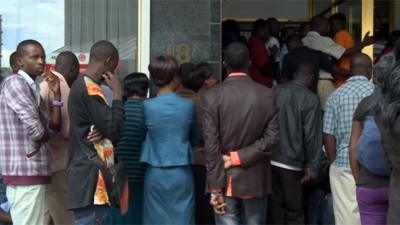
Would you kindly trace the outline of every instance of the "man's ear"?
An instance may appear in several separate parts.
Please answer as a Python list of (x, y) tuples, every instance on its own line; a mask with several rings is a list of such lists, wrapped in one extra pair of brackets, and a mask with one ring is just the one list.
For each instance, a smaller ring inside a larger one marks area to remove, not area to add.
[(20, 68), (24, 67), (23, 66), (22, 58), (19, 56), (17, 56), (16, 59), (16, 65)]
[(105, 59), (104, 64), (107, 65), (111, 64), (112, 59), (110, 58), (112, 57), (109, 57)]

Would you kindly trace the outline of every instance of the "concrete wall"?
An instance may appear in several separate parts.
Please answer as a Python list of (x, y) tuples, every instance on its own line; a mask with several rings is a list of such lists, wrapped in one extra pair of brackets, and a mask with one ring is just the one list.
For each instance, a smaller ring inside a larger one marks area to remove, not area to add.
[(181, 62), (193, 62), (191, 63), (207, 62), (211, 63), (214, 67), (217, 76), (219, 76), (221, 51), (220, 50), (220, 36), (221, 23), (220, 14), (221, 0), (151, 0), (151, 58), (163, 54), (168, 54), (173, 55)]
[(222, 18), (237, 18), (248, 19), (274, 17), (284, 19), (289, 19), (296, 20), (301, 19), (303, 20), (309, 17), (309, 0), (222, 0), (223, 9), (222, 12)]

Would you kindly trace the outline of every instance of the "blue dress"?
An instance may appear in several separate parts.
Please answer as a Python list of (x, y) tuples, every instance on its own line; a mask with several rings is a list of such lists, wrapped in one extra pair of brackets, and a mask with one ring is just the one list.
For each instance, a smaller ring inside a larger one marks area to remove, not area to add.
[(143, 213), (143, 224), (187, 225), (195, 223), (194, 216), (194, 183), (191, 166), (194, 162), (192, 151), (192, 146), (196, 146), (199, 141), (199, 133), (196, 122), (195, 107), (192, 101), (181, 97), (173, 93), (166, 93), (144, 102), (145, 123), (147, 132), (142, 151), (141, 160), (149, 165), (146, 172), (144, 184)]

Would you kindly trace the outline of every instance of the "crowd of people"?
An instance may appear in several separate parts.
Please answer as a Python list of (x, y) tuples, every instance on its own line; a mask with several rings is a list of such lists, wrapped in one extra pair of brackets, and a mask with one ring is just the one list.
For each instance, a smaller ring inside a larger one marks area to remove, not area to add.
[[(304, 33), (290, 27), (282, 28), (276, 18), (260, 19), (254, 22), (251, 36), (248, 41), (241, 34), (238, 24), (230, 19), (223, 24), (223, 81), (219, 83), (210, 63), (179, 63), (173, 56), (163, 55), (153, 58), (148, 67), (150, 80), (146, 74), (137, 72), (126, 75), (122, 81), (115, 75), (120, 53), (110, 41), (98, 41), (91, 47), (88, 67), (83, 74), (79, 74), (79, 63), (74, 53), (67, 51), (60, 53), (57, 57), (54, 69), (45, 71), (45, 51), (38, 41), (29, 39), (20, 42), (10, 58), (12, 73), (0, 84), (0, 168), (6, 191), (1, 197), (0, 222), (8, 224), (79, 224), (182, 224), (252, 225), (277, 224), (355, 224), (370, 225), (400, 224), (400, 198), (398, 192), (400, 185), (400, 99), (400, 36), (398, 31), (393, 32), (384, 50), (373, 59), (361, 52), (364, 47), (374, 44), (374, 38), (367, 33), (359, 44), (346, 29), (346, 17), (338, 12), (327, 19), (319, 15), (310, 20), (310, 30)], [(150, 85), (155, 84), (157, 94), (148, 98)], [(119, 175), (126, 179), (120, 191), (118, 184)], [(122, 161), (124, 165), (123, 173), (116, 173)], [(114, 185), (110, 185), (110, 173)]]

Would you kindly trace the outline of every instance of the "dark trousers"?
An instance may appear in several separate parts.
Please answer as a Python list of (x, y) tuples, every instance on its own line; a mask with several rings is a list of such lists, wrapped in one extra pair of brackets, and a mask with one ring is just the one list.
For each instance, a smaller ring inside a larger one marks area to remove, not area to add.
[(210, 195), (205, 193), (206, 183), (206, 176), (207, 174), (206, 167), (201, 165), (195, 165), (193, 168), (194, 179), (195, 183), (195, 217), (196, 225), (211, 225), (215, 224), (214, 218), (214, 214), (212, 206), (210, 204)]
[(305, 217), (303, 207), (303, 188), (300, 182), (303, 176), (303, 171), (295, 171), (284, 169), (274, 166), (272, 166), (272, 192), (271, 196), (269, 200), (269, 220), (270, 224), (274, 224), (278, 225), (285, 224), (305, 224)]
[(225, 202), (227, 206), (226, 209), (226, 214), (220, 215), (215, 214), (215, 220), (217, 225), (264, 225), (266, 221), (267, 215), (266, 216), (267, 208), (267, 197), (256, 199), (244, 199), (229, 197), (225, 197)]

